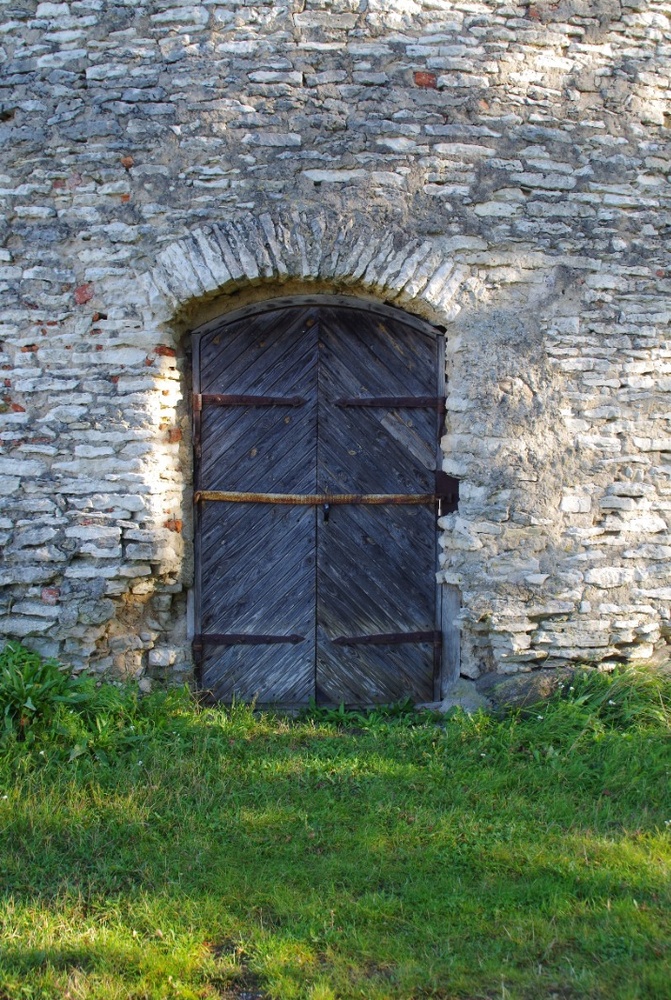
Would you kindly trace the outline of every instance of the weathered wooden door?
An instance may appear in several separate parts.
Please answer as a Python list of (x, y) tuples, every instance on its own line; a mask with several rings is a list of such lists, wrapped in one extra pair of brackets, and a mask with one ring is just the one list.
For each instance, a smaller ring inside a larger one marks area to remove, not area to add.
[(436, 581), (436, 463), (443, 406), (440, 378), (441, 341), (438, 335), (398, 314), (353, 308), (348, 300), (311, 303), (278, 305), (217, 324), (194, 337), (194, 433), (196, 449), (196, 650), (202, 684), (219, 699), (298, 705), (314, 697), (320, 703), (359, 705), (389, 702), (408, 696), (421, 702), (435, 697), (440, 669), (440, 638)]

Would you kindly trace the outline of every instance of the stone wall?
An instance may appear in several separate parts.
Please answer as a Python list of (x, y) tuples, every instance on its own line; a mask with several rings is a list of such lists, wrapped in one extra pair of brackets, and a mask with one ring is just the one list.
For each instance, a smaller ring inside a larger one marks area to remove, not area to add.
[(0, 0), (0, 199), (0, 364), (1, 609), (3, 634), (82, 667), (140, 677), (186, 677), (190, 669), (187, 594), (192, 574), (188, 330), (253, 298), (320, 291), (378, 298), (425, 317), (448, 332), (448, 390), (444, 469), (462, 479), (459, 511), (443, 519), (440, 579), (461, 589), (462, 671), (470, 679), (492, 670), (512, 672), (567, 662), (663, 657), (671, 603), (671, 379), (668, 140), (671, 63), (671, 0), (570, 0), (517, 4), (503, 0), (301, 0), (295, 3), (225, 0), (200, 3)]

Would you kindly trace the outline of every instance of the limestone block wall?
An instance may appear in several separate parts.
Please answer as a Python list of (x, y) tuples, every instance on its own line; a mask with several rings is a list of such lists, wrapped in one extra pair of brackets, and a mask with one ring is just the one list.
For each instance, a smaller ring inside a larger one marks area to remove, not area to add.
[(669, 98), (671, 83), (671, 0), (567, 0), (518, 3), (495, 0), (302, 0), (295, 2), (93, 0), (65, 3), (0, 0), (0, 497), (0, 631), (81, 667), (139, 677), (189, 676), (188, 595), (192, 576), (189, 330), (250, 300), (282, 295), (343, 292), (393, 303), (446, 329), (448, 378), (444, 468), (462, 481), (459, 511), (442, 519), (440, 579), (461, 592), (462, 673), (469, 678), (577, 662), (665, 657), (671, 602), (671, 316)]

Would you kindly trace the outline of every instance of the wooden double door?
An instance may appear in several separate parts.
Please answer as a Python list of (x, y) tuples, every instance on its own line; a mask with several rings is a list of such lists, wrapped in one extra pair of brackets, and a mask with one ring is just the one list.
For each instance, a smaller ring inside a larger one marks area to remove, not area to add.
[(441, 643), (436, 581), (436, 466), (443, 409), (441, 374), (443, 344), (439, 334), (400, 313), (357, 308), (347, 300), (316, 300), (312, 302), (279, 302), (220, 321), (194, 336), (194, 431), (196, 454), (196, 633), (194, 645), (202, 685), (221, 701), (254, 699), (260, 704), (302, 705), (314, 698), (320, 704), (370, 705), (410, 697), (418, 703), (437, 697), (441, 664)]

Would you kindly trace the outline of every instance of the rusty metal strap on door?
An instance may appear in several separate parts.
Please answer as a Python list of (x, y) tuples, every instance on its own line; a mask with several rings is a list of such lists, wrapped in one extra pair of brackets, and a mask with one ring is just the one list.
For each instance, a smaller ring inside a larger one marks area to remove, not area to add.
[(193, 398), (194, 407), (197, 411), (202, 410), (203, 406), (207, 405), (224, 407), (229, 406), (244, 406), (255, 407), (278, 406), (303, 406), (307, 401), (299, 396), (281, 397), (253, 395), (195, 394)]
[(423, 504), (434, 503), (436, 499), (435, 494), (311, 494), (262, 493), (199, 490), (195, 492), (194, 499), (196, 503), (208, 501), (225, 502), (253, 502), (273, 504), (291, 504), (308, 506), (354, 504), (382, 505), (387, 504)]
[(342, 636), (332, 639), (333, 643), (339, 645), (394, 645), (406, 643), (430, 643), (439, 647), (442, 643), (442, 635), (440, 631), (431, 630), (425, 631), (374, 634), (354, 636)]
[(394, 408), (431, 408), (443, 412), (445, 408), (445, 398), (428, 396), (422, 397), (360, 397), (342, 398), (335, 400), (335, 405), (341, 407), (376, 407), (393, 409)]

